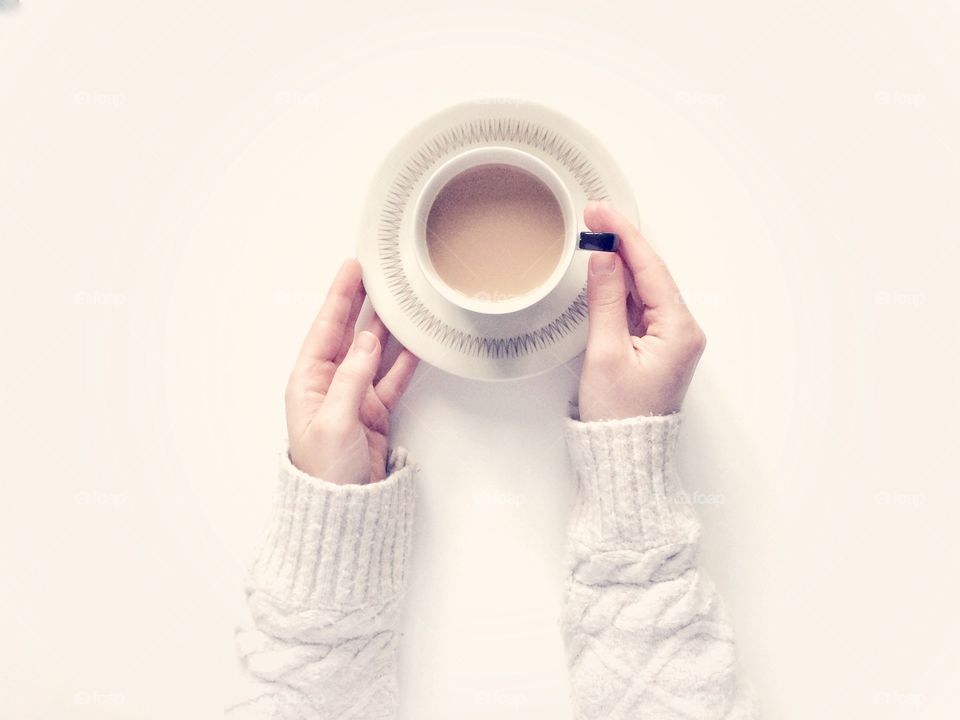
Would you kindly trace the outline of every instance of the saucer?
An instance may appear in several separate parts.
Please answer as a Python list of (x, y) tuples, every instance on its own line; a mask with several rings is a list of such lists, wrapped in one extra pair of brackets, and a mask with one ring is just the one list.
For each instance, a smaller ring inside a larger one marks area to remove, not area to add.
[(394, 337), (423, 361), (459, 377), (483, 380), (508, 380), (535, 375), (569, 361), (585, 349), (587, 334), (586, 282), (589, 251), (575, 250), (572, 262), (554, 290), (533, 305), (513, 313), (491, 315), (463, 309), (438, 293), (422, 272), (415, 255), (413, 210), (417, 197), (434, 169), (454, 155), (469, 149), (493, 145), (514, 147), (535, 155), (558, 174), (573, 199), (580, 230), (586, 230), (582, 219), (584, 206), (588, 200), (609, 200), (636, 225), (637, 211), (633, 194), (615, 161), (592, 134), (562, 114), (535, 103), (495, 99), (463, 102), (433, 115), (405, 135), (384, 160), (366, 197), (357, 256), (363, 269), (363, 283), (372, 306)]

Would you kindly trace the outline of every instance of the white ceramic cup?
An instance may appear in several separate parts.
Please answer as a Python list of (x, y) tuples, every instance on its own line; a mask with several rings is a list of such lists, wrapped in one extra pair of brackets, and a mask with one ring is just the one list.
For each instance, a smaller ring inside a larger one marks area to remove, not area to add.
[[(470, 311), (487, 314), (507, 314), (528, 308), (550, 294), (560, 282), (569, 268), (575, 251), (578, 247), (579, 222), (571, 195), (557, 173), (545, 163), (530, 153), (508, 146), (485, 146), (464, 151), (440, 165), (426, 181), (416, 201), (414, 210), (415, 252), (420, 268), (434, 289), (453, 304)], [(439, 276), (430, 259), (427, 244), (426, 231), (429, 212), (438, 194), (447, 183), (462, 172), (471, 168), (489, 164), (507, 164), (529, 172), (537, 178), (553, 193), (561, 209), (564, 228), (564, 246), (559, 262), (545, 281), (523, 294), (501, 298), (490, 298), (466, 294), (452, 287)]]

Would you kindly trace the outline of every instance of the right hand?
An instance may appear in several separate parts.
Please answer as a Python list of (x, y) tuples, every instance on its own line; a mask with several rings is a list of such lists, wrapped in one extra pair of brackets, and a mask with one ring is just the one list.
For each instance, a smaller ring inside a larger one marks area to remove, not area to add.
[[(584, 210), (585, 221), (590, 230), (617, 233), (622, 241), (617, 253), (594, 252), (589, 260), (588, 289), (589, 331), (579, 390), (579, 412), (581, 421), (628, 418), (643, 415), (664, 415), (678, 412), (706, 342), (706, 337), (683, 301), (670, 272), (636, 227), (608, 203), (590, 202)], [(627, 288), (625, 266), (633, 282), (637, 297)]]
[(345, 261), (336, 276), (322, 306), (307, 335), (288, 382), (285, 395), (286, 413), (291, 462), (304, 473), (337, 484), (364, 484), (385, 479), (388, 450), (389, 415), (409, 383), (418, 363), (417, 357), (404, 347), (389, 369), (379, 370), (382, 346), (389, 332), (375, 313), (365, 330), (354, 337), (354, 328), (365, 297), (360, 263), (352, 258)]

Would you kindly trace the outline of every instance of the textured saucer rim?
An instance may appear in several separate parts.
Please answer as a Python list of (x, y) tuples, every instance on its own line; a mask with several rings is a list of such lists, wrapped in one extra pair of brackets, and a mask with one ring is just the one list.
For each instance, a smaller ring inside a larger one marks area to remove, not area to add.
[[(463, 310), (436, 293), (431, 299), (425, 287), (418, 295), (408, 287), (405, 294), (394, 294), (398, 279), (409, 287), (411, 279), (420, 283), (424, 278), (408, 277), (411, 251), (400, 256), (400, 229), (416, 203), (414, 194), (388, 208), (387, 199), (397, 187), (409, 187), (411, 194), (447, 155), (426, 156), (423, 149), (440, 147), (443, 142), (461, 142), (464, 132), (501, 133), (520, 125), (538, 143), (554, 146), (559, 155), (551, 155), (541, 148), (513, 140), (455, 144), (454, 151), (499, 144), (522, 148), (554, 167), (561, 160), (572, 175), (574, 170), (588, 184), (570, 188), (577, 214), (582, 217), (583, 205), (590, 199), (611, 199), (633, 223), (638, 219), (635, 200), (627, 180), (612, 156), (594, 135), (566, 115), (538, 103), (526, 101), (507, 105), (469, 99), (431, 114), (401, 137), (382, 161), (365, 197), (357, 255), (363, 268), (364, 284), (374, 309), (395, 338), (424, 361), (455, 376), (480, 380), (509, 380), (535, 376), (570, 361), (584, 350), (586, 339), (586, 251), (577, 251), (562, 282), (570, 293), (579, 290), (571, 302), (557, 303), (560, 289), (529, 308), (504, 316), (479, 317), (474, 313)], [(509, 318), (517, 327), (525, 327), (524, 319), (539, 315), (556, 316), (556, 320), (508, 337), (469, 332), (462, 325), (489, 324), (491, 317)], [(388, 227), (396, 226), (396, 242), (385, 241), (383, 217), (389, 217)], [(409, 316), (410, 305), (421, 323), (427, 313), (427, 331)], [(391, 255), (390, 282), (385, 271), (384, 249)], [(441, 344), (437, 335), (461, 346)], [(410, 179), (411, 173), (422, 166), (419, 175)]]

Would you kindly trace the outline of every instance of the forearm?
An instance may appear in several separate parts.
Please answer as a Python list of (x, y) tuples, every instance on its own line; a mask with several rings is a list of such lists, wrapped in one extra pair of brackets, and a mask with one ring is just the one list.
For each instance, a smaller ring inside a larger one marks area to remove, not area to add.
[(719, 718), (752, 717), (756, 715), (747, 685), (739, 681), (732, 630), (713, 582), (697, 569), (697, 545), (701, 527), (677, 480), (673, 457), (680, 420), (677, 415), (584, 423), (568, 419), (565, 430), (578, 481), (576, 503), (570, 520), (565, 604), (561, 622), (568, 654), (576, 720), (636, 718)]
[(390, 451), (386, 480), (366, 485), (335, 485), (300, 472), (290, 462), (286, 450), (281, 452), (278, 492), (263, 544), (251, 569), (246, 592), (249, 617), (236, 633), (236, 649), (244, 677), (243, 697), (228, 709), (228, 717), (239, 718), (391, 718), (396, 715), (398, 700), (397, 676), (398, 626), (409, 556), (414, 499), (413, 468), (403, 447)]

